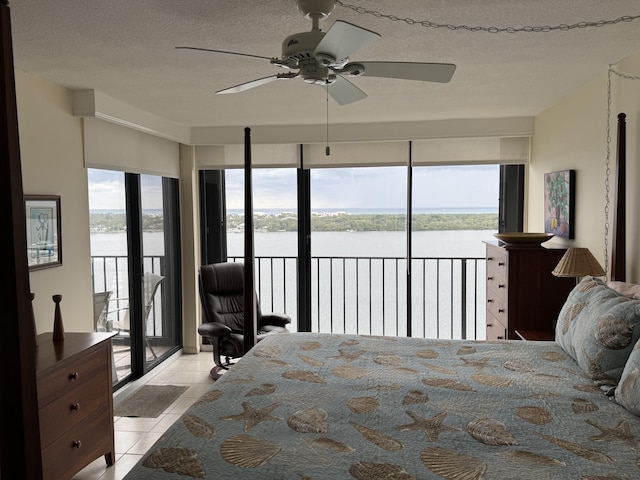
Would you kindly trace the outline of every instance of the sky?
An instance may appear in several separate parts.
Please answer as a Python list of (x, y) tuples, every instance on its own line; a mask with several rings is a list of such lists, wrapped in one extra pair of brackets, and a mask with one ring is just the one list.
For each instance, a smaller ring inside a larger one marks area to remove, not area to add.
[[(311, 197), (312, 209), (400, 208), (406, 207), (406, 167), (358, 167), (317, 169), (311, 170)], [(468, 165), (458, 166), (413, 167), (413, 207), (418, 208), (498, 207), (499, 165)], [(254, 190), (254, 211), (265, 209), (282, 209), (295, 211), (297, 203), (296, 196), (296, 169), (255, 169), (252, 178)], [(125, 209), (124, 176), (122, 172), (88, 169), (90, 210)], [(243, 209), (244, 173), (242, 169), (226, 171), (227, 209)], [(162, 209), (161, 183), (158, 177), (142, 175), (143, 209)]]
[[(88, 178), (89, 206), (90, 210), (125, 210), (125, 200), (124, 173), (116, 171), (93, 169), (88, 169)], [(162, 193), (161, 178), (156, 176), (146, 175), (141, 175), (142, 197), (143, 209), (162, 209)]]
[[(404, 208), (407, 202), (406, 197), (407, 167), (358, 167), (335, 169), (315, 169), (311, 171), (311, 209), (388, 208)], [(413, 167), (413, 204), (414, 208), (493, 207), (497, 209), (499, 188), (499, 165), (476, 165), (472, 166)], [(277, 208), (296, 208), (296, 171), (292, 169), (271, 169), (267, 170), (255, 170), (252, 179), (254, 190), (254, 210)], [(227, 209), (243, 209), (244, 174), (242, 170), (226, 171)]]

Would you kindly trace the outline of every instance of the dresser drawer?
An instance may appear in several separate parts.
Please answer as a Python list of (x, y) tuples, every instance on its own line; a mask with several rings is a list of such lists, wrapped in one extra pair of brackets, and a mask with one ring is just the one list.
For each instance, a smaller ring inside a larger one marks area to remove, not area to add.
[(496, 271), (496, 268), (492, 271), (488, 269), (487, 274), (487, 288), (490, 288), (498, 292), (501, 292), (501, 295), (505, 295), (508, 288), (508, 276), (506, 271)]
[(487, 262), (486, 266), (487, 274), (487, 290), (492, 290), (497, 293), (497, 294), (506, 298), (508, 286), (508, 265), (506, 252), (493, 250), (487, 251)]
[(102, 407), (107, 406), (110, 390), (106, 373), (102, 372), (41, 408), (39, 413), (41, 445), (44, 448), (66, 431), (75, 427), (78, 423), (91, 416)]
[(497, 294), (494, 290), (487, 290), (487, 314), (489, 314), (505, 325), (509, 324), (508, 323), (508, 301), (506, 295), (502, 296)]
[(110, 430), (111, 417), (109, 407), (105, 407), (93, 412), (91, 417), (66, 432), (42, 451), (42, 461), (45, 480), (69, 479), (85, 465), (109, 450), (109, 444), (111, 437), (107, 434)]
[(507, 262), (508, 259), (506, 250), (503, 248), (491, 245), (488, 245), (486, 251), (487, 271), (493, 266), (502, 268), (506, 272)]
[(492, 315), (488, 313), (486, 321), (486, 340), (503, 340), (507, 339), (507, 327)]
[(55, 398), (84, 383), (99, 373), (105, 371), (105, 364), (109, 361), (107, 345), (103, 344), (96, 347), (92, 350), (83, 355), (79, 356), (72, 361), (64, 361), (57, 365), (38, 374), (38, 403), (40, 408), (48, 404)]

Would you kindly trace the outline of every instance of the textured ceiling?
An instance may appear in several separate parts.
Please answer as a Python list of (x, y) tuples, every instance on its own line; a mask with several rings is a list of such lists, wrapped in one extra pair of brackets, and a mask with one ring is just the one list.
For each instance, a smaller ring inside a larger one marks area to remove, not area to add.
[[(176, 50), (174, 46), (191, 46), (240, 52), (268, 57), (279, 57), (282, 40), (290, 34), (311, 30), (311, 22), (298, 13), (295, 0), (244, 1), (240, 0), (16, 0), (10, 2), (15, 68), (73, 89), (93, 89), (133, 106), (187, 126), (220, 126), (322, 124), (327, 118), (327, 99), (322, 87), (306, 84), (300, 79), (278, 81), (237, 94), (215, 95), (214, 91), (283, 71), (265, 60), (196, 51)], [(367, 99), (341, 107), (330, 99), (329, 114), (333, 123), (475, 119), (537, 115), (576, 89), (607, 73), (607, 67), (640, 50), (640, 19), (599, 27), (537, 33), (490, 33), (427, 27), (356, 12), (338, 4), (330, 17), (320, 25), (325, 31), (337, 18), (382, 34), (381, 40), (352, 54), (351, 60), (417, 61), (454, 63), (458, 66), (451, 83), (445, 84), (361, 77), (351, 80), (369, 95)], [(636, 0), (350, 0), (354, 5), (392, 15), (447, 24), (495, 27), (551, 26), (640, 15), (640, 3)]]

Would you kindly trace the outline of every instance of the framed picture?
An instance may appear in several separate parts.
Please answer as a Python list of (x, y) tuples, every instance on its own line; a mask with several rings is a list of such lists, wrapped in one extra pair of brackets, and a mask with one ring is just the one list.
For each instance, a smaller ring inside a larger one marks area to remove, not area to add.
[(60, 201), (60, 196), (28, 195), (25, 199), (27, 250), (27, 256), (29, 271), (62, 265), (61, 232)]
[(574, 224), (575, 202), (575, 170), (565, 170), (544, 174), (544, 224), (545, 232), (554, 234), (556, 236), (570, 239), (574, 239), (575, 231)]

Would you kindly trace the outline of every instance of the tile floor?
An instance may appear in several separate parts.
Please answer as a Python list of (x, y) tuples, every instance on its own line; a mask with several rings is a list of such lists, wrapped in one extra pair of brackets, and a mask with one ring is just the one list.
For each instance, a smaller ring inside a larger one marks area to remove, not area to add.
[(114, 417), (116, 463), (107, 468), (104, 457), (100, 457), (74, 476), (73, 480), (121, 480), (162, 434), (171, 425), (204, 393), (210, 389), (214, 383), (209, 376), (209, 372), (213, 365), (212, 352), (204, 351), (198, 354), (184, 354), (165, 362), (166, 366), (162, 365), (158, 367), (158, 372), (153, 375), (154, 371), (150, 372), (151, 378), (117, 391), (114, 396), (114, 404), (143, 383), (156, 384), (185, 385), (189, 387), (185, 392), (157, 418), (142, 418)]

